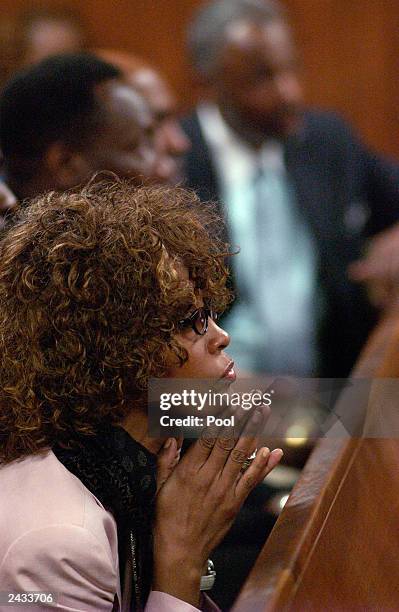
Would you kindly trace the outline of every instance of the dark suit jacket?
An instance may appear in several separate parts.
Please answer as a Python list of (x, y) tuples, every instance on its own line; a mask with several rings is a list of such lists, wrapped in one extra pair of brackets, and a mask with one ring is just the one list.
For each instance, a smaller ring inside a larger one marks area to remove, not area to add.
[[(332, 377), (347, 376), (378, 314), (369, 305), (363, 288), (349, 281), (346, 271), (349, 263), (357, 259), (364, 250), (367, 237), (382, 230), (399, 220), (399, 166), (368, 151), (355, 137), (348, 126), (336, 115), (325, 112), (307, 111), (304, 118), (304, 126), (300, 133), (285, 143), (285, 159), (287, 168), (296, 192), (297, 205), (309, 226), (317, 244), (319, 259), (319, 277), (326, 300), (326, 308), (319, 332), (319, 344), (320, 354), (319, 375)], [(182, 121), (183, 127), (192, 144), (192, 149), (186, 154), (185, 167), (188, 186), (196, 190), (202, 200), (218, 200), (220, 192), (216, 172), (196, 114)]]

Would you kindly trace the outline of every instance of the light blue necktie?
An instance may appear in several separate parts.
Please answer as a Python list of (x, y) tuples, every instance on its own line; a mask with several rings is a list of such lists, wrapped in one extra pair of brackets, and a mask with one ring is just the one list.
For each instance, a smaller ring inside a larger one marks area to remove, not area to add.
[(233, 259), (233, 264), (237, 290), (240, 300), (227, 318), (226, 326), (232, 337), (231, 352), (241, 369), (308, 376), (315, 371), (315, 334), (317, 322), (316, 285), (317, 263), (311, 238), (295, 207), (295, 197), (283, 170), (258, 168), (249, 184), (242, 184), (226, 195), (229, 213), (232, 241), (241, 247), (241, 253)]

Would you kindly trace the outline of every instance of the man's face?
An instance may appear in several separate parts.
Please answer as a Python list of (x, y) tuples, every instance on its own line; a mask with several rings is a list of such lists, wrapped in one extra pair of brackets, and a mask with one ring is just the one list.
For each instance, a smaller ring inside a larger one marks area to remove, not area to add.
[(132, 72), (129, 76), (129, 81), (146, 99), (153, 114), (155, 122), (155, 140), (159, 158), (157, 166), (157, 173), (163, 183), (175, 184), (182, 179), (182, 170), (181, 159), (183, 154), (187, 152), (190, 145), (176, 118), (177, 103), (172, 91), (156, 71), (146, 67), (142, 67)]
[(102, 170), (114, 172), (117, 176), (131, 179), (139, 185), (147, 181), (159, 182), (156, 172), (157, 158), (154, 141), (154, 121), (151, 113), (144, 100), (129, 86), (116, 81), (110, 81), (98, 87), (96, 94), (104, 111), (104, 120), (94, 136), (87, 144), (82, 152), (90, 174)]
[(268, 24), (257, 24), (246, 22), (238, 22), (231, 25), (226, 34), (226, 43), (220, 57), (213, 81), (213, 85), (217, 101), (223, 115), (230, 125), (243, 137), (254, 144), (259, 144), (267, 137), (284, 138), (298, 129), (302, 99), (302, 91), (298, 74), (298, 62), (294, 45), (288, 28), (282, 21), (275, 21)]

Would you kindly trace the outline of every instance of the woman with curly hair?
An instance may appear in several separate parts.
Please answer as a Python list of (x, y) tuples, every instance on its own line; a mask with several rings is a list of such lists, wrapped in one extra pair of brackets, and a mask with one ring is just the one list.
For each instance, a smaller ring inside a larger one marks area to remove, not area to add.
[[(179, 440), (151, 438), (147, 431), (146, 393), (150, 376), (233, 380), (233, 364), (224, 351), (230, 337), (215, 323), (215, 313), (223, 310), (231, 298), (226, 286), (226, 245), (218, 238), (219, 222), (210, 210), (201, 207), (193, 194), (180, 189), (134, 188), (129, 183), (104, 181), (73, 193), (44, 195), (25, 207), (0, 243), (0, 517), (0, 579), (1, 591), (54, 593), (56, 601), (49, 597), (45, 606), (66, 610), (106, 610), (187, 611), (213, 605), (201, 595), (200, 586), (210, 553), (226, 533), (246, 496), (280, 460), (281, 452), (262, 448), (245, 473), (241, 466), (259, 442), (251, 435), (234, 438), (201, 436), (179, 463)], [(240, 423), (245, 432), (249, 422), (260, 430), (267, 415), (258, 411)]]

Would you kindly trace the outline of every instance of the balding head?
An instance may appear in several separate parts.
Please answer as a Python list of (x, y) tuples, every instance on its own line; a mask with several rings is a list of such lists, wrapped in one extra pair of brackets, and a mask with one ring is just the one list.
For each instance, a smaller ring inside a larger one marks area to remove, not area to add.
[(231, 26), (239, 22), (245, 22), (269, 24), (277, 20), (284, 20), (284, 10), (277, 0), (211, 0), (198, 10), (194, 15), (188, 29), (187, 42), (190, 58), (199, 75), (206, 79), (211, 79), (214, 73), (223, 49), (227, 41)]
[(190, 31), (191, 54), (197, 68), (208, 84), (208, 90), (228, 124), (244, 139), (255, 146), (259, 146), (268, 138), (282, 139), (296, 131), (300, 123), (302, 98), (302, 92), (298, 74), (298, 57), (291, 33), (280, 6), (276, 2), (269, 0), (217, 0), (205, 6), (194, 21)]

